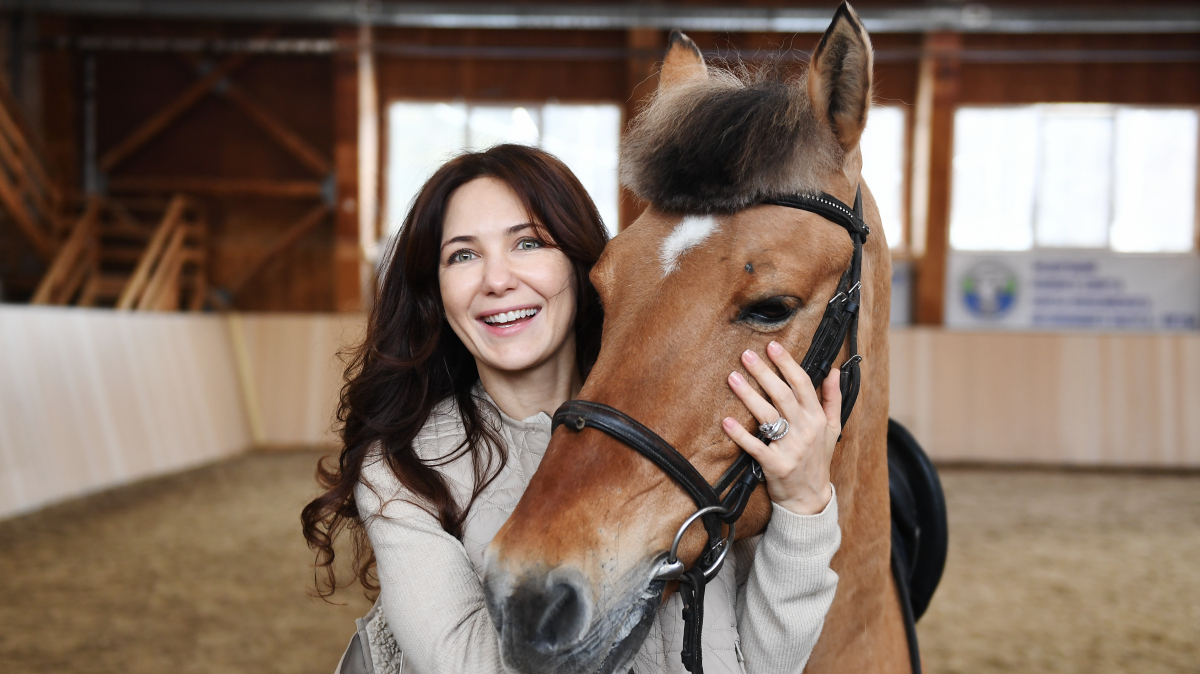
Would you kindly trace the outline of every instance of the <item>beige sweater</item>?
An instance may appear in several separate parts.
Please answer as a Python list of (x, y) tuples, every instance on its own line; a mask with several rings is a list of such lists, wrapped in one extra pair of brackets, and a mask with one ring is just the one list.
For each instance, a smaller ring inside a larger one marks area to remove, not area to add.
[[(443, 531), (436, 518), (417, 505), (376, 453), (367, 458), (355, 497), (376, 555), (381, 594), (371, 615), (377, 632), (385, 622), (396, 643), (369, 640), (377, 671), (396, 673), (503, 672), (496, 632), (486, 608), (481, 576), (485, 548), (514, 509), (539, 464), (551, 436), (551, 419), (545, 412), (519, 422), (498, 411), (480, 388), (489, 417), (498, 425), (509, 452), (508, 464), (466, 515), (463, 543)], [(829, 564), (840, 543), (836, 497), (821, 514), (801, 517), (775, 505), (765, 534), (739, 542), (706, 593), (703, 650), (705, 671), (710, 674), (801, 672), (820, 632), (838, 581)], [(683, 625), (680, 598), (675, 593), (665, 602), (632, 665), (637, 674), (685, 674), (680, 661)], [(437, 406), (414, 443), (418, 455), (427, 460), (447, 455), (463, 441), (461, 423), (451, 400)], [(474, 480), (469, 456), (441, 468), (460, 504), (469, 496)]]

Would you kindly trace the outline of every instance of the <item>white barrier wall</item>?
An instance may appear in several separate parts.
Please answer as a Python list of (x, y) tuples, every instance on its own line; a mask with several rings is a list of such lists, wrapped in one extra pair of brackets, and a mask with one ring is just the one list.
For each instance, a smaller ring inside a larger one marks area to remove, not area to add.
[(4, 305), (0, 307), (0, 517), (32, 510), (47, 504), (142, 478), (189, 467), (239, 452), (249, 444), (249, 435), (232, 356), (228, 327), (225, 318), (171, 313), (118, 313), (108, 310)]
[(1121, 334), (977, 333), (914, 328), (891, 332), (890, 413), (913, 433), (935, 460), (1121, 466), (1200, 467), (1200, 337), (1197, 333)]
[(345, 364), (337, 353), (359, 341), (365, 326), (365, 317), (357, 314), (249, 314), (233, 317), (234, 339), (243, 341), (250, 370), (241, 369), (244, 384), (252, 387), (248, 414), (257, 444), (274, 446), (335, 445), (338, 441), (333, 431), (334, 416)]
[[(88, 309), (0, 306), (0, 518), (29, 511), (53, 502), (229, 456), (253, 446), (337, 445), (331, 428), (344, 366), (336, 352), (360, 339), (365, 321), (361, 315), (218, 315), (127, 313)], [(1200, 467), (1200, 334), (980, 333), (911, 328), (891, 331), (891, 415), (907, 426), (935, 460), (1123, 466)]]

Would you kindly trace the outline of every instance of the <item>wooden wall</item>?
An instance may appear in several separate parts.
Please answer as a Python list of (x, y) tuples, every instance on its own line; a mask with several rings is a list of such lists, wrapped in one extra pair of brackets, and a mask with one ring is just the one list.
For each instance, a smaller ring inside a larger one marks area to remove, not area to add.
[[(909, 106), (913, 137), (929, 143), (930, 155), (909, 148), (931, 179), (917, 186), (929, 217), (914, 224), (907, 254), (916, 258), (917, 316), (922, 323), (940, 323), (948, 208), (953, 109), (956, 105), (1080, 101), (1156, 104), (1200, 104), (1200, 61), (1155, 62), (1118, 56), (1107, 62), (1096, 54), (1200, 50), (1200, 35), (912, 35), (875, 34), (877, 101)], [(610, 101), (623, 105), (627, 120), (656, 84), (655, 72), (668, 36), (664, 30), (611, 31), (378, 29), (374, 33), (379, 107), (397, 98), (476, 101)], [(359, 310), (355, 201), (344, 199), (356, 191), (356, 55), (348, 51), (339, 56), (258, 55), (233, 72), (231, 79), (336, 166), (338, 235), (330, 217), (269, 265), (233, 298), (236, 309), (262, 311)], [(201, 176), (233, 180), (323, 181), (268, 138), (220, 93), (210, 94), (111, 172), (114, 186), (129, 178)], [(197, 79), (195, 64), (179, 54), (96, 52), (98, 153), (103, 155)], [(316, 201), (316, 197), (280, 198), (203, 194), (214, 223), (212, 276), (216, 287), (230, 284), (276, 243)], [(42, 76), (40, 105), (47, 157), (70, 187), (82, 187), (84, 51), (44, 47), (39, 54)], [(44, 41), (60, 36), (317, 37), (335, 37), (348, 47), (356, 45), (357, 28), (308, 25), (280, 26), (209, 22), (130, 21), (45, 17), (39, 25)], [(691, 35), (703, 49), (744, 56), (753, 64), (777, 49), (811, 50), (819, 35), (697, 32)], [(0, 270), (26, 286), (35, 265), (21, 263), (27, 256), (6, 244)], [(932, 126), (916, 132), (923, 80), (929, 89)], [(621, 224), (632, 222), (642, 206), (626, 193), (621, 204)], [(386, 128), (380, 130), (381, 165), (386, 166)], [(805, 66), (796, 59), (785, 66), (798, 72)], [(12, 238), (0, 225), (0, 246)]]
[[(250, 55), (219, 86), (165, 124), (160, 132), (105, 173), (110, 194), (134, 202), (161, 199), (180, 189), (198, 197), (208, 209), (210, 228), (210, 280), (214, 287), (229, 287), (285, 234), (289, 227), (320, 202), (320, 186), (329, 176), (299, 162), (221, 91), (232, 85), (331, 163), (333, 142), (333, 67), (329, 55)], [(153, 52), (95, 51), (96, 151), (100, 161), (197, 82), (202, 73), (238, 56)], [(233, 307), (254, 310), (333, 310), (332, 225), (328, 218), (255, 276), (234, 297)], [(82, 193), (85, 165), (83, 93), (87, 52), (49, 48), (43, 52), (43, 97), (53, 102), (41, 123), (48, 145), (48, 161), (69, 190)], [(41, 27), (45, 41), (60, 36), (185, 37), (193, 38), (328, 37), (332, 30), (324, 26), (274, 27), (238, 24), (46, 19)], [(269, 196), (254, 185), (311, 184), (307, 193), (295, 196)], [(189, 188), (184, 180), (225, 181), (233, 187), (211, 185)], [(138, 187), (148, 179), (166, 184), (160, 187)]]

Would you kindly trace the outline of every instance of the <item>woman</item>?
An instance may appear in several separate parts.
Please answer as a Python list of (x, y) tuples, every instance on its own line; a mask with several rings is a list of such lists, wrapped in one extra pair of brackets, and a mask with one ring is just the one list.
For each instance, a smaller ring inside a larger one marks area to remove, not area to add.
[[(337, 467), (319, 466), (318, 478), (327, 491), (303, 509), (304, 533), (325, 576), (318, 589), (324, 597), (335, 591), (333, 538), (347, 526), (353, 533), (357, 580), (381, 593), (338, 669), (346, 673), (370, 660), (375, 671), (502, 672), (496, 633), (485, 608), (480, 575), (484, 549), (516, 505), (549, 442), (552, 411), (577, 394), (599, 350), (602, 310), (588, 275), (608, 239), (597, 211), (580, 183), (560, 161), (534, 148), (503, 144), (487, 151), (459, 156), (438, 170), (421, 189), (395, 243), (365, 337), (348, 370), (339, 408), (344, 447)], [(743, 565), (751, 574), (767, 568), (800, 581), (757, 597), (757, 611), (739, 611), (736, 627), (779, 634), (781, 618), (787, 640), (744, 653), (746, 669), (766, 672), (784, 660), (803, 667), (832, 599), (837, 576), (827, 567), (840, 539), (828, 469), (839, 429), (837, 376), (827, 378), (821, 403), (806, 376), (796, 383), (806, 388), (774, 404), (788, 413), (791, 432), (768, 449), (732, 418), (722, 426), (735, 442), (761, 461), (780, 525), (769, 526), (765, 536), (785, 537), (770, 549), (805, 550), (803, 555), (760, 554)], [(637, 672), (682, 670), (663, 634), (679, 634), (683, 618), (663, 610), (659, 616), (658, 644), (647, 644), (633, 665)], [(728, 383), (756, 415), (779, 416), (736, 372)], [(747, 351), (742, 362), (761, 384), (780, 383), (761, 357)], [(705, 660), (710, 674), (739, 668), (732, 650)], [(785, 374), (799, 371), (791, 356), (773, 342), (767, 355)], [(724, 616), (708, 615), (706, 625), (735, 624), (729, 609)]]

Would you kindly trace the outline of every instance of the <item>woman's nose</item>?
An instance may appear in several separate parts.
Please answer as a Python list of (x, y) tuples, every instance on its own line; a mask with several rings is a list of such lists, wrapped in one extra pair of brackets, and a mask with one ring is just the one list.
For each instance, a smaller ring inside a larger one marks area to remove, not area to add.
[(491, 294), (502, 294), (516, 288), (518, 284), (518, 279), (510, 260), (505, 256), (491, 256), (486, 259), (483, 282), (484, 290)]

